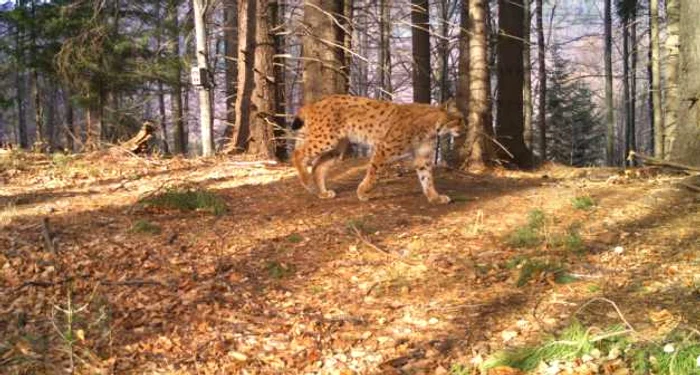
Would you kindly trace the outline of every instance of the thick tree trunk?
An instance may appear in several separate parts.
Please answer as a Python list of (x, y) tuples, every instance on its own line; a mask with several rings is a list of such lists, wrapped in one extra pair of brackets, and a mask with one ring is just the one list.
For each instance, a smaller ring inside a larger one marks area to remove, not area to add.
[(426, 0), (411, 0), (412, 41), (413, 65), (413, 100), (417, 103), (431, 103), (431, 67), (430, 63), (429, 8), (429, 2)]
[(612, 59), (612, 17), (611, 0), (605, 0), (604, 9), (604, 24), (605, 34), (604, 38), (605, 50), (604, 56), (605, 66), (605, 94), (607, 131), (606, 132), (606, 159), (608, 165), (613, 165), (614, 161), (615, 127), (614, 113), (613, 90)]
[(468, 0), (469, 26), (469, 75), (468, 79), (469, 85), (469, 105), (467, 122), (468, 126), (467, 137), (463, 146), (463, 154), (467, 156), (460, 168), (464, 170), (479, 171), (484, 169), (490, 157), (489, 149), (486, 138), (488, 132), (486, 128), (491, 126), (489, 120), (490, 102), (489, 69), (487, 53), (487, 33), (486, 0)]
[(661, 83), (660, 60), (659, 25), (658, 8), (659, 10), (658, 0), (650, 0), (650, 13), (651, 49), (651, 71), (652, 69), (651, 91), (653, 110), (654, 146), (654, 154), (656, 158), (664, 158), (665, 152), (664, 147), (665, 143), (664, 138), (665, 134), (661, 106)]
[(199, 85), (197, 89), (199, 98), (200, 120), (202, 151), (202, 156), (212, 156), (214, 152), (213, 147), (213, 140), (211, 94), (211, 84), (209, 80), (207, 33), (205, 25), (206, 14), (210, 5), (208, 0), (193, 0), (193, 4), (196, 42), (196, 54), (197, 66), (204, 75), (206, 75), (203, 85)]
[(226, 126), (224, 132), (224, 139), (228, 142), (232, 138), (235, 127), (235, 107), (238, 70), (237, 54), (238, 50), (238, 0), (229, 0), (224, 3), (224, 26), (223, 30), (224, 36), (226, 76), (226, 80), (225, 84), (226, 90)]
[(546, 104), (547, 86), (546, 65), (545, 46), (543, 22), (543, 0), (536, 0), (536, 12), (538, 57), (538, 72), (540, 80), (538, 94), (538, 122), (540, 139), (539, 144), (540, 160), (543, 161), (547, 160), (547, 149), (546, 134), (547, 130), (546, 121)]
[(499, 39), (497, 47), (498, 62), (497, 66), (498, 74), (497, 133), (498, 139), (506, 150), (499, 149), (500, 158), (509, 161), (522, 168), (528, 168), (532, 166), (532, 162), (529, 151), (525, 145), (523, 135), (524, 131), (523, 114), (523, 84), (524, 80), (523, 63), (523, 23), (524, 19), (523, 6), (523, 0), (499, 0)]
[(391, 100), (393, 95), (393, 90), (391, 78), (392, 77), (391, 60), (391, 50), (390, 39), (391, 33), (390, 2), (392, 0), (379, 0), (379, 6), (380, 18), (379, 23), (380, 33), (379, 38), (380, 38), (378, 55), (377, 74), (379, 81), (376, 97), (380, 99)]
[(273, 131), (273, 125), (276, 121), (275, 112), (275, 82), (269, 77), (274, 77), (273, 66), (274, 44), (270, 31), (270, 5), (268, 0), (250, 0), (256, 3), (257, 10), (255, 14), (257, 18), (255, 29), (253, 83), (252, 101), (249, 120), (251, 129), (247, 150), (249, 154), (267, 158), (274, 158), (276, 149)]
[(695, 0), (680, 0), (680, 36), (679, 41), (680, 49), (679, 90), (680, 102), (677, 123), (674, 133), (670, 134), (669, 143), (673, 145), (669, 152), (669, 159), (673, 161), (700, 167), (700, 24), (698, 20), (700, 16), (700, 8)]
[(330, 41), (337, 45), (343, 45), (343, 40), (337, 40), (338, 35), (332, 19), (329, 15), (336, 17), (344, 10), (344, 1), (318, 0), (306, 0), (304, 7), (304, 25), (306, 29), (303, 36), (303, 58), (304, 62), (303, 81), (303, 95), (305, 104), (312, 103), (330, 94), (344, 93), (345, 87), (345, 79), (342, 68), (343, 62), (339, 57), (338, 48), (328, 43)]
[[(21, 149), (26, 149), (29, 147), (29, 143), (27, 131), (26, 112), (25, 102), (26, 98), (26, 81), (24, 72), (23, 72), (25, 63), (23, 46), (22, 45), (23, 32), (22, 28), (18, 26), (15, 31), (15, 62), (16, 66), (15, 73), (15, 78), (16, 100), (18, 121), (17, 124), (17, 141)], [(23, 1), (18, 1), (18, 7), (24, 7)]]
[(678, 120), (678, 114), (680, 103), (678, 83), (679, 51), (679, 40), (681, 16), (679, 0), (666, 0), (667, 28), (665, 72), (666, 73), (664, 82), (665, 90), (665, 109), (664, 128), (665, 136), (664, 153), (669, 156), (674, 153), (675, 142), (679, 141), (675, 137), (679, 125)]
[[(455, 94), (457, 106), (465, 119), (469, 119), (470, 85), (470, 55), (469, 50), (470, 44), (470, 38), (469, 5), (467, 0), (461, 0), (459, 4), (460, 8), (460, 23), (459, 46), (458, 74)], [(453, 150), (453, 154), (448, 163), (453, 164), (465, 162), (469, 156), (466, 152), (467, 146), (465, 148), (466, 134), (454, 140), (455, 145)]]
[[(163, 81), (159, 80), (157, 84), (158, 96), (159, 125), (161, 140), (161, 149), (166, 154), (170, 153), (169, 148), (167, 133), (165, 99), (165, 95)], [(161, 50), (163, 39), (163, 26), (162, 21), (163, 19), (161, 1), (157, 1), (155, 11), (157, 20), (156, 27), (156, 41), (158, 50)]]
[(240, 1), (238, 4), (238, 52), (238, 86), (236, 92), (235, 111), (235, 132), (233, 137), (226, 149), (226, 153), (237, 152), (244, 152), (247, 148), (248, 142), (250, 135), (250, 125), (252, 96), (254, 87), (253, 74), (255, 54), (254, 50), (255, 46), (255, 30), (257, 20), (255, 16), (257, 5), (256, 1)]
[(174, 65), (173, 80), (171, 88), (171, 95), (170, 99), (171, 105), (171, 113), (173, 128), (173, 153), (178, 154), (185, 154), (187, 151), (187, 142), (185, 130), (185, 120), (184, 112), (187, 106), (183, 105), (182, 68), (180, 57), (180, 30), (179, 26), (177, 0), (170, 0), (168, 8), (168, 15), (166, 21), (170, 30), (169, 36), (170, 40), (169, 47), (170, 45), (169, 53), (171, 57), (177, 59), (177, 63)]

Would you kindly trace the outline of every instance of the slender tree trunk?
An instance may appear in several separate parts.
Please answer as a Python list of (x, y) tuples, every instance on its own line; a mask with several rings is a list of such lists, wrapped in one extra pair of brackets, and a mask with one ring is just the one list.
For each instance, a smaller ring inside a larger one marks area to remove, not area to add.
[(653, 99), (652, 88), (653, 77), (652, 66), (652, 50), (651, 46), (652, 42), (651, 20), (651, 16), (648, 17), (649, 25), (647, 36), (649, 45), (647, 52), (647, 79), (649, 83), (648, 85), (647, 100), (647, 107), (649, 123), (648, 122), (649, 130), (649, 136), (647, 146), (650, 154), (655, 154), (655, 139), (656, 137), (654, 129), (654, 121), (655, 115)]
[[(285, 139), (286, 133), (286, 120), (284, 116), (286, 112), (286, 76), (284, 66), (284, 60), (279, 61), (273, 61), (274, 89), (275, 93), (273, 102), (275, 115), (274, 120), (275, 127), (274, 132), (274, 139), (276, 147), (275, 151), (275, 155), (277, 159), (283, 160), (287, 158), (287, 139)], [(281, 32), (284, 24), (284, 1), (280, 0), (271, 0), (270, 3), (271, 18), (270, 19), (273, 25), (274, 54), (278, 56), (284, 55), (286, 51), (285, 44), (285, 39)]]
[[(27, 131), (27, 118), (25, 102), (26, 102), (26, 81), (24, 72), (25, 62), (22, 40), (24, 36), (24, 31), (22, 27), (17, 26), (15, 32), (15, 78), (16, 100), (18, 121), (17, 124), (17, 141), (21, 149), (29, 149), (29, 141)], [(24, 7), (24, 0), (20, 0), (17, 5), (18, 9)]]
[(540, 137), (539, 144), (540, 160), (544, 162), (547, 158), (547, 146), (546, 135), (547, 131), (546, 116), (546, 107), (547, 85), (546, 67), (545, 44), (543, 22), (543, 0), (536, 0), (536, 10), (538, 57), (538, 72), (540, 81), (539, 85), (538, 100), (538, 121)]
[(630, 39), (632, 43), (630, 67), (631, 71), (630, 82), (630, 123), (631, 127), (628, 131), (629, 138), (628, 143), (631, 149), (636, 151), (637, 149), (636, 130), (637, 132), (636, 115), (637, 75), (638, 46), (637, 37), (637, 3), (635, 2), (631, 16), (630, 35)]
[(669, 143), (673, 145), (669, 152), (669, 159), (675, 161), (700, 167), (700, 56), (700, 13), (700, 8), (695, 0), (680, 0), (680, 19), (679, 28), (680, 62), (678, 71), (679, 93), (680, 100), (677, 122), (673, 133), (669, 134), (671, 138)]
[[(161, 147), (163, 152), (167, 154), (169, 153), (169, 147), (167, 139), (167, 132), (166, 113), (163, 82), (160, 79), (157, 83), (159, 114), (159, 125), (161, 136)], [(156, 42), (158, 51), (162, 48), (163, 36), (163, 27), (162, 22), (163, 18), (162, 11), (161, 2), (160, 0), (156, 2), (156, 7), (155, 11), (157, 20), (156, 29)]]
[(378, 57), (378, 70), (377, 74), (379, 78), (378, 91), (375, 96), (380, 99), (391, 100), (393, 95), (392, 79), (390, 39), (391, 33), (390, 0), (379, 0), (380, 24), (380, 37)]
[(99, 91), (96, 98), (87, 98), (91, 102), (88, 107), (86, 113), (86, 133), (87, 133), (85, 146), (88, 151), (93, 151), (99, 149), (101, 145), (103, 122), (103, 111), (105, 99), (105, 93)]
[(441, 37), (438, 42), (438, 53), (440, 60), (440, 66), (439, 97), (438, 102), (442, 103), (451, 97), (449, 82), (449, 77), (450, 73), (449, 68), (449, 57), (450, 53), (449, 38), (450, 15), (449, 8), (449, 1), (445, 0), (440, 0), (440, 6), (441, 16), (440, 23), (440, 33)]
[(499, 38), (497, 46), (498, 61), (497, 66), (498, 73), (497, 134), (499, 141), (507, 151), (499, 149), (500, 158), (507, 160), (523, 168), (527, 168), (533, 166), (530, 154), (524, 142), (523, 93), (524, 74), (523, 53), (523, 37), (524, 23), (523, 0), (499, 0)]
[(224, 26), (223, 30), (225, 43), (226, 89), (226, 126), (224, 132), (224, 138), (228, 141), (232, 138), (235, 127), (235, 108), (238, 68), (237, 56), (238, 50), (238, 0), (229, 0), (224, 3)]
[(214, 152), (213, 147), (213, 140), (211, 94), (211, 84), (209, 76), (207, 35), (207, 31), (205, 25), (206, 15), (210, 5), (208, 0), (193, 0), (194, 17), (196, 41), (196, 54), (197, 66), (200, 70), (200, 74), (204, 75), (204, 84), (198, 86), (200, 117), (200, 122), (202, 149), (202, 156), (212, 156)]
[(342, 68), (343, 62), (335, 46), (330, 45), (327, 41), (331, 41), (337, 45), (343, 45), (343, 40), (337, 40), (338, 34), (333, 21), (327, 14), (336, 16), (344, 10), (344, 1), (318, 0), (306, 0), (304, 7), (304, 24), (306, 28), (303, 38), (303, 58), (304, 62), (303, 79), (304, 84), (303, 89), (304, 103), (312, 103), (327, 95), (341, 93), (345, 91), (345, 79)]
[(650, 0), (650, 19), (651, 41), (651, 66), (652, 72), (651, 91), (653, 110), (654, 146), (654, 155), (658, 158), (664, 158), (665, 154), (664, 145), (664, 138), (665, 134), (661, 106), (661, 83), (660, 60), (659, 25), (658, 8), (659, 10), (658, 0)]
[(630, 23), (630, 19), (623, 19), (622, 23), (623, 23), (622, 33), (623, 45), (622, 59), (623, 65), (623, 97), (625, 118), (624, 145), (624, 153), (621, 157), (623, 164), (626, 157), (631, 149), (630, 138), (629, 133), (632, 128), (632, 124), (630, 92), (630, 66), (629, 62), (630, 54), (629, 40), (630, 36), (629, 33)]
[(460, 169), (478, 171), (485, 169), (486, 161), (490, 159), (490, 152), (485, 136), (489, 132), (485, 129), (491, 126), (488, 121), (490, 108), (490, 88), (488, 84), (490, 77), (487, 52), (487, 12), (485, 0), (468, 0), (469, 26), (469, 99), (468, 130), (462, 153), (467, 156)]
[(664, 120), (665, 130), (665, 136), (664, 153), (669, 155), (674, 153), (673, 149), (677, 140), (675, 136), (677, 134), (678, 120), (678, 114), (680, 103), (678, 88), (679, 46), (679, 40), (681, 16), (679, 0), (665, 0), (667, 19), (666, 59), (665, 70), (666, 74), (664, 83), (665, 89), (665, 116)]
[(71, 97), (70, 91), (66, 89), (64, 92), (65, 114), (65, 125), (64, 129), (66, 144), (67, 149), (71, 152), (76, 152), (76, 140), (78, 139), (79, 135), (76, 129), (74, 117), (74, 109)]
[(523, 91), (524, 141), (529, 150), (531, 157), (533, 153), (533, 123), (532, 119), (533, 113), (532, 90), (531, 63), (531, 45), (530, 41), (531, 31), (531, 0), (524, 0), (523, 8), (524, 14), (524, 25), (523, 32), (525, 44), (523, 51), (524, 74)]
[(431, 70), (430, 60), (429, 7), (429, 2), (426, 0), (411, 0), (412, 41), (413, 65), (413, 101), (419, 103), (431, 103), (431, 78), (430, 74)]
[[(457, 106), (465, 119), (469, 119), (470, 99), (470, 38), (469, 5), (467, 0), (461, 0), (459, 4), (460, 8), (460, 21), (458, 73), (456, 91), (456, 100)], [(465, 163), (469, 156), (466, 152), (468, 147), (465, 145), (466, 139), (466, 134), (454, 140), (455, 145), (453, 153), (452, 160), (448, 160), (449, 164)]]
[(608, 165), (614, 165), (614, 147), (615, 141), (614, 137), (615, 127), (614, 113), (613, 90), (612, 59), (612, 19), (611, 0), (605, 0), (604, 8), (605, 50), (605, 91), (606, 113), (606, 122), (607, 126), (606, 139), (606, 157)]
[(178, 0), (169, 0), (168, 9), (168, 14), (166, 20), (169, 30), (169, 55), (177, 62), (173, 65), (171, 92), (170, 100), (171, 104), (171, 115), (173, 127), (173, 153), (178, 154), (185, 154), (187, 151), (187, 140), (185, 130), (185, 119), (184, 112), (188, 106), (183, 104), (182, 66), (180, 53), (180, 30), (178, 16)]

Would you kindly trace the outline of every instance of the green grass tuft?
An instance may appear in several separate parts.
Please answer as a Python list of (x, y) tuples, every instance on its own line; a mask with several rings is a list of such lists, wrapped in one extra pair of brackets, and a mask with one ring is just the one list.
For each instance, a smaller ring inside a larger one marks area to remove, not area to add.
[[(501, 366), (506, 366), (519, 369), (523, 371), (530, 371), (534, 369), (542, 362), (548, 362), (554, 360), (560, 360), (571, 361), (591, 352), (595, 348), (614, 345), (621, 338), (613, 336), (607, 339), (601, 339), (594, 342), (595, 337), (591, 336), (590, 332), (578, 322), (575, 322), (563, 330), (559, 336), (549, 338), (542, 344), (538, 346), (528, 346), (509, 349), (497, 352), (485, 361), (481, 368), (485, 370)], [(619, 326), (608, 330), (602, 334), (620, 331)]]
[(267, 263), (267, 270), (270, 277), (277, 280), (291, 276), (295, 271), (293, 266), (288, 265), (275, 261), (271, 261)]
[(569, 274), (563, 266), (546, 261), (532, 260), (525, 258), (520, 258), (516, 257), (506, 262), (506, 267), (511, 269), (520, 266), (520, 270), (516, 285), (519, 287), (526, 285), (529, 281), (544, 274), (553, 275), (553, 281), (560, 284), (565, 284), (577, 281), (575, 277)]
[(288, 242), (293, 243), (299, 243), (303, 242), (304, 239), (303, 236), (297, 233), (293, 233), (289, 235), (286, 238)]
[(572, 200), (572, 204), (575, 209), (584, 210), (588, 210), (594, 207), (596, 203), (595, 202), (593, 198), (589, 196), (578, 196), (580, 197), (576, 197)]
[(203, 211), (211, 213), (218, 216), (224, 214), (227, 210), (226, 206), (222, 198), (211, 192), (204, 190), (196, 190), (170, 189), (161, 194), (141, 200), (141, 203), (147, 206), (157, 207), (167, 209), (177, 209), (183, 211)]
[(139, 219), (132, 225), (131, 232), (141, 233), (158, 234), (161, 232), (161, 228), (157, 225), (143, 219)]
[(533, 247), (541, 244), (543, 240), (542, 237), (538, 231), (529, 227), (520, 227), (508, 236), (506, 241), (508, 245), (517, 248), (524, 248)]
[(471, 375), (472, 372), (470, 368), (465, 365), (459, 364), (453, 364), (450, 369), (450, 375)]

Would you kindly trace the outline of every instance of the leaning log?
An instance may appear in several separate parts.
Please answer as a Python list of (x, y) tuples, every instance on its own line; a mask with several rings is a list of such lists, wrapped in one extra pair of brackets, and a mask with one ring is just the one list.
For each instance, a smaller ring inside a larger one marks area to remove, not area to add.
[(148, 147), (149, 140), (153, 138), (155, 130), (155, 125), (149, 121), (145, 121), (142, 126), (138, 133), (130, 139), (120, 144), (118, 147), (131, 153), (136, 154), (142, 153), (146, 151)]

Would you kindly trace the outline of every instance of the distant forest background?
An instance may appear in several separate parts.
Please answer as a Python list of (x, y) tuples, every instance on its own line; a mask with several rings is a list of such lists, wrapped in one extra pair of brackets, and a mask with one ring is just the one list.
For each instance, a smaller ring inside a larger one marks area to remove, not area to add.
[(156, 125), (151, 151), (167, 154), (210, 155), (217, 152), (246, 153), (260, 157), (285, 159), (293, 143), (288, 127), (299, 106), (335, 92), (403, 102), (440, 103), (455, 97), (470, 127), (466, 139), (445, 140), (443, 150), (457, 156), (445, 159), (467, 169), (498, 161), (527, 168), (547, 160), (574, 166), (623, 165), (630, 149), (658, 158), (700, 164), (700, 127), (695, 103), (700, 93), (699, 2), (695, 0), (544, 1), (502, 0), (368, 0), (132, 1), (128, 0), (64, 1), (19, 0), (0, 4), (0, 144), (45, 152), (85, 152), (121, 142), (137, 133), (146, 119)]

